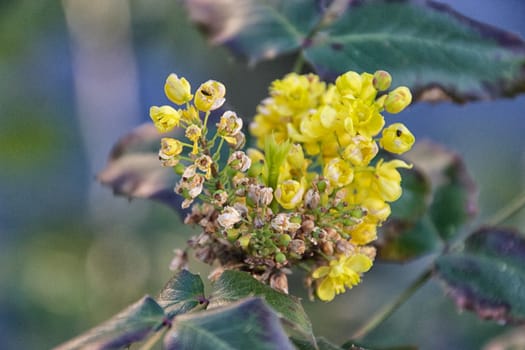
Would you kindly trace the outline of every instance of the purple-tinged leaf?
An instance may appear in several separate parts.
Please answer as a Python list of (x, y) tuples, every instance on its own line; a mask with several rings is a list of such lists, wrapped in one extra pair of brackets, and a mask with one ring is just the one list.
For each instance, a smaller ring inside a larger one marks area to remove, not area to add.
[(162, 323), (164, 315), (164, 311), (151, 297), (146, 296), (107, 321), (79, 336), (55, 348), (55, 350), (73, 350), (77, 349), (90, 350), (120, 349), (130, 345), (129, 344), (143, 340), (155, 332), (155, 327)]
[(525, 91), (525, 42), (516, 35), (463, 16), (448, 6), (432, 1), (402, 0), (372, 0), (368, 1), (353, 1), (345, 13), (335, 22), (317, 35), (305, 50), (306, 59), (314, 66), (317, 72), (327, 78), (333, 78), (349, 70), (374, 72), (379, 69), (387, 70), (393, 75), (395, 85), (406, 85), (413, 91), (416, 99), (437, 101), (442, 100), (452, 100), (458, 102), (512, 96)]
[(98, 180), (103, 184), (113, 189), (114, 193), (130, 198), (144, 198), (159, 201), (179, 211), (182, 198), (174, 193), (173, 188), (176, 182), (175, 175), (172, 169), (162, 167), (158, 159), (158, 150), (160, 146), (160, 139), (167, 135), (160, 135), (151, 122), (140, 126), (119, 140), (111, 152), (106, 168), (98, 174)]
[(204, 285), (199, 275), (193, 274), (186, 270), (181, 270), (167, 282), (157, 299), (159, 305), (163, 307), (168, 318), (170, 318), (187, 312), (199, 305), (205, 304), (207, 301), (204, 295)]
[(251, 0), (184, 0), (191, 18), (204, 32), (213, 44), (226, 46), (236, 55), (247, 59), (253, 63), (263, 59), (269, 59), (282, 54), (298, 50), (307, 40), (311, 31), (322, 21), (327, 23), (333, 19), (346, 8), (348, 1), (294, 0), (271, 0), (267, 1)]
[(454, 299), (459, 308), (471, 310), (477, 313), (480, 318), (491, 319), (502, 322), (512, 322), (521, 323), (525, 322), (525, 237), (516, 231), (495, 227), (486, 227), (472, 234), (465, 242), (462, 250), (446, 254), (438, 258), (436, 262), (435, 271), (438, 278), (444, 282), (449, 295)]
[(245, 298), (251, 296), (262, 297), (278, 314), (282, 319), (287, 328), (309, 341), (314, 342), (313, 337), (313, 332), (311, 323), (300, 302), (297, 298), (277, 291), (266, 285), (258, 281), (247, 273), (233, 270), (226, 270), (213, 285), (213, 292), (210, 298), (210, 303), (209, 308), (225, 305)]
[(226, 306), (203, 312), (181, 315), (175, 318), (171, 329), (166, 335), (164, 342), (165, 350), (191, 350), (195, 349), (206, 350), (239, 350), (243, 349), (258, 350), (271, 350), (275, 349), (290, 350), (294, 349), (283, 329), (280, 320), (271, 308), (267, 306), (261, 298), (249, 298)]
[(428, 141), (417, 143), (413, 149), (405, 155), (407, 159), (415, 164), (430, 180), (432, 188), (432, 196), (429, 211), (429, 215), (439, 234), (445, 240), (450, 240), (458, 234), (459, 228), (477, 213), (477, 191), (474, 181), (468, 172), (464, 163), (459, 155), (437, 144)]

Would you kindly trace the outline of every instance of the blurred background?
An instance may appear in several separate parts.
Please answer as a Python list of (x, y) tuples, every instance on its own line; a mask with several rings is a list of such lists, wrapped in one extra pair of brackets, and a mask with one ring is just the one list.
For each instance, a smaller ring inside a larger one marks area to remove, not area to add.
[[(223, 48), (211, 48), (188, 20), (180, 2), (161, 0), (65, 0), (61, 1), (1, 0), (0, 10), (0, 348), (5, 349), (44, 349), (52, 347), (104, 320), (145, 294), (157, 294), (172, 273), (168, 270), (173, 248), (182, 246), (192, 233), (191, 229), (181, 227), (177, 214), (161, 205), (143, 200), (130, 201), (114, 195), (95, 181), (96, 173), (103, 169), (109, 151), (118, 138), (148, 119), (148, 106), (167, 102), (163, 94), (164, 80), (171, 71), (185, 76), (195, 86), (210, 78), (222, 81), (227, 87), (228, 103), (245, 118), (251, 118), (257, 104), (266, 94), (269, 83), (291, 70), (293, 58), (285, 58), (251, 67), (235, 62)], [(477, 225), (525, 189), (525, 95), (519, 98), (459, 105), (447, 103), (435, 105), (417, 104), (401, 115), (403, 121), (419, 139), (430, 138), (460, 152), (479, 187), (480, 211)], [(373, 345), (418, 344), (423, 349), (478, 349), (491, 337), (504, 331), (507, 327), (480, 320), (468, 313), (458, 313), (436, 282), (430, 282), (388, 320), (367, 338)], [(402, 265), (377, 264), (360, 286), (329, 304), (304, 301), (317, 333), (337, 342), (345, 341), (371, 313), (396, 296), (428, 261), (424, 259)], [(447, 0), (463, 14), (525, 36), (525, 3), (520, 0)], [(506, 223), (525, 230), (525, 215), (521, 212)], [(290, 291), (305, 297), (298, 276)], [(206, 277), (207, 267), (195, 264), (194, 269)]]

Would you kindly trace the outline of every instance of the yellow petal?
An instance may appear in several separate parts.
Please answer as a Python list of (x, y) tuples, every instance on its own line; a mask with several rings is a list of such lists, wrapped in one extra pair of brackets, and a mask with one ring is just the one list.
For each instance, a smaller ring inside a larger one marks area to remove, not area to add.
[(325, 278), (318, 286), (316, 291), (319, 298), (324, 301), (330, 301), (334, 299), (335, 295), (335, 290), (333, 280), (329, 278)]

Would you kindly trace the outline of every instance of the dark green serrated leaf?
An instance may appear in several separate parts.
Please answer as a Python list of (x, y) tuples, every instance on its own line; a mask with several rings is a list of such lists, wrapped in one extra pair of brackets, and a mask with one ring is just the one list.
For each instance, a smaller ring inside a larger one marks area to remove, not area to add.
[(208, 0), (184, 0), (191, 18), (205, 33), (213, 44), (225, 45), (236, 55), (247, 59), (253, 63), (262, 59), (269, 59), (281, 54), (299, 49), (311, 31), (323, 17), (324, 11), (322, 1), (284, 0), (226, 0), (222, 1)]
[(298, 332), (309, 340), (313, 339), (313, 335), (312, 326), (310, 321), (298, 299), (292, 296), (281, 293), (268, 286), (263, 284), (252, 277), (247, 273), (238, 271), (226, 270), (221, 276), (213, 285), (213, 292), (210, 298), (210, 308), (227, 304), (252, 296), (262, 297), (278, 314), (287, 326)]
[(199, 275), (193, 274), (186, 270), (182, 270), (171, 278), (161, 292), (157, 300), (159, 305), (163, 307), (168, 318), (171, 318), (177, 315), (185, 313), (199, 305), (200, 305), (206, 302), (204, 295), (204, 285)]
[(294, 349), (287, 337), (276, 314), (260, 298), (250, 298), (227, 306), (200, 313), (182, 315), (176, 318), (171, 330), (166, 335), (164, 343), (166, 350), (191, 350), (195, 349), (206, 350), (242, 350), (246, 349), (255, 350), (271, 350), (275, 349), (290, 350)]
[(458, 234), (460, 227), (477, 214), (477, 193), (474, 181), (468, 172), (464, 163), (460, 156), (437, 144), (426, 141), (417, 143), (411, 151), (405, 154), (406, 158), (423, 171), (430, 180), (432, 187), (433, 197), (430, 205), (429, 214), (440, 236), (446, 241), (452, 239)]
[(437, 276), (444, 281), (450, 295), (456, 302), (459, 308), (472, 310), (484, 319), (492, 319), (504, 322), (525, 322), (525, 238), (517, 232), (502, 228), (493, 227), (482, 229), (474, 233), (466, 240), (462, 251), (446, 254), (437, 259), (435, 268)]
[(451, 99), (457, 101), (463, 101), (510, 96), (525, 91), (525, 41), (512, 34), (470, 19), (454, 11), (449, 6), (430, 1), (402, 0), (371, 0), (367, 1), (354, 1), (342, 17), (315, 37), (311, 45), (305, 49), (305, 57), (322, 76), (333, 78), (349, 70), (373, 72), (379, 69), (387, 70), (393, 75), (395, 85), (407, 85), (419, 99), (434, 100)]
[(79, 336), (55, 348), (55, 350), (65, 350), (84, 349), (95, 350), (120, 349), (125, 347), (134, 342), (141, 341), (153, 333), (155, 326), (160, 325), (163, 319), (164, 315), (163, 309), (157, 304), (153, 298), (146, 296), (107, 321)]
[(381, 234), (377, 244), (378, 248), (378, 257), (383, 260), (398, 262), (405, 262), (437, 251), (441, 248), (442, 244), (438, 234), (433, 224), (426, 214), (417, 223), (409, 223), (395, 219), (387, 221), (381, 228)]

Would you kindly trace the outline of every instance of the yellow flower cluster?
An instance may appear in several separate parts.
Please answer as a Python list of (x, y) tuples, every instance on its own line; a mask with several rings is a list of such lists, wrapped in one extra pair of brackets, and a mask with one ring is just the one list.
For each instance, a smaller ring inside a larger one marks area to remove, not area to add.
[[(287, 140), (302, 146), (307, 157), (312, 161), (311, 166), (301, 151), (292, 152), (280, 167), (275, 194), (277, 200), (284, 209), (293, 209), (301, 211), (301, 206), (308, 206), (306, 193), (313, 191), (320, 192), (320, 204), (324, 209), (342, 202), (346, 208), (362, 213), (360, 218), (353, 217), (343, 224), (338, 218), (345, 217), (345, 210), (338, 209), (327, 223), (341, 235), (347, 238), (353, 248), (331, 258), (328, 266), (322, 265), (312, 272), (312, 276), (317, 281), (317, 296), (323, 300), (330, 300), (337, 294), (358, 283), (359, 279), (353, 271), (360, 273), (368, 270), (371, 264), (371, 258), (359, 253), (359, 247), (367, 245), (377, 238), (377, 228), (390, 214), (390, 203), (401, 197), (401, 175), (397, 169), (412, 167), (401, 160), (376, 159), (380, 148), (390, 153), (401, 154), (409, 150), (415, 141), (414, 137), (402, 123), (395, 123), (385, 128), (383, 112), (398, 113), (410, 104), (412, 96), (406, 87), (399, 87), (386, 93), (391, 83), (391, 76), (386, 71), (378, 71), (374, 74), (364, 73), (360, 74), (350, 71), (338, 77), (334, 84), (326, 84), (313, 74), (306, 75), (288, 74), (284, 79), (275, 81), (270, 88), (270, 96), (258, 106), (257, 114), (250, 126), (251, 133), (257, 137), (259, 147), (264, 146), (266, 135), (272, 134), (278, 143)], [(317, 176), (315, 172), (322, 172), (322, 177)]]
[[(259, 279), (283, 291), (288, 290), (283, 270), (299, 263), (310, 268), (308, 281), (315, 286), (317, 295), (322, 300), (328, 301), (360, 282), (360, 275), (371, 268), (376, 250), (369, 244), (377, 238), (377, 229), (390, 215), (390, 204), (401, 196), (401, 175), (398, 169), (412, 167), (400, 159), (386, 160), (377, 156), (381, 148), (388, 153), (402, 154), (411, 148), (415, 138), (402, 123), (394, 123), (386, 127), (383, 112), (399, 113), (412, 101), (410, 91), (404, 86), (388, 92), (392, 79), (386, 71), (379, 71), (373, 74), (348, 72), (338, 77), (334, 84), (326, 84), (313, 74), (304, 75), (292, 74), (272, 83), (269, 97), (262, 102), (249, 129), (257, 139), (258, 149), (242, 150), (246, 139), (242, 132), (243, 122), (233, 111), (223, 112), (210, 135), (208, 121), (211, 112), (224, 105), (226, 89), (222, 83), (212, 80), (207, 81), (193, 92), (187, 80), (172, 73), (166, 80), (164, 91), (169, 100), (182, 107), (176, 108), (167, 105), (150, 107), (150, 117), (161, 134), (182, 126), (186, 140), (163, 137), (158, 156), (163, 166), (173, 167), (181, 177), (174, 190), (184, 198), (182, 208), (189, 208), (198, 197), (203, 204), (194, 204), (185, 222), (199, 225), (203, 232), (188, 242), (200, 260), (212, 264), (249, 271)], [(220, 164), (223, 143), (230, 147), (226, 164)]]

